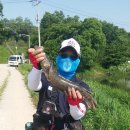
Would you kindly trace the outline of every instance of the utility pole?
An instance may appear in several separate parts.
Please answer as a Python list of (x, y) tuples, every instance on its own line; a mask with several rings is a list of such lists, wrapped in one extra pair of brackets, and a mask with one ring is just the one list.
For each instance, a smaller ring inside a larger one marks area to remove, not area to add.
[(39, 46), (41, 46), (41, 42), (40, 29), (40, 23), (39, 12), (39, 8), (38, 7), (41, 2), (40, 0), (31, 0), (28, 2), (32, 2), (33, 6), (37, 6), (37, 17), (36, 18), (38, 30), (38, 40)]

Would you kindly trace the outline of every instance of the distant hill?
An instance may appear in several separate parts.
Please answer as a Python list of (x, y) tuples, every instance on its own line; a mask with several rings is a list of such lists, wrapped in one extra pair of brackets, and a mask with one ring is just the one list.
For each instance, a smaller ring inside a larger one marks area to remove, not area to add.
[(27, 58), (27, 54), (28, 44), (22, 41), (20, 41), (16, 43), (12, 41), (8, 42), (7, 42), (2, 45), (0, 45), (0, 63), (7, 63), (8, 59), (9, 56), (13, 54), (21, 54), (19, 55), (24, 54), (25, 58)]

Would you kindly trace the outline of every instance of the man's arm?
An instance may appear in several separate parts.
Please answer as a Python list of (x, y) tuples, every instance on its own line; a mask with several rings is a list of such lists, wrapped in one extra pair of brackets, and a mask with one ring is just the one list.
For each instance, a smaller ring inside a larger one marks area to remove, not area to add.
[(80, 92), (79, 91), (75, 91), (75, 90), (73, 87), (71, 90), (69, 87), (67, 92), (65, 92), (67, 96), (67, 100), (69, 104), (70, 108), (70, 113), (72, 117), (76, 120), (79, 120), (80, 119), (85, 115), (86, 111), (86, 106), (83, 102), (83, 98)]
[(82, 103), (77, 104), (79, 105), (70, 105), (69, 103), (70, 109), (70, 113), (72, 117), (76, 120), (78, 120), (82, 118), (82, 116), (83, 118), (86, 112), (86, 106)]
[(33, 48), (29, 48), (28, 50), (29, 58), (33, 66), (33, 67), (29, 74), (28, 75), (28, 86), (31, 90), (38, 91), (42, 88), (41, 78), (41, 74), (42, 72), (39, 66), (39, 62), (43, 60), (44, 59), (45, 53), (43, 52), (43, 48), (39, 48), (36, 50)]
[(41, 77), (41, 70), (39, 70), (34, 67), (33, 67), (29, 74), (28, 75), (28, 86), (31, 90), (38, 91), (42, 88)]

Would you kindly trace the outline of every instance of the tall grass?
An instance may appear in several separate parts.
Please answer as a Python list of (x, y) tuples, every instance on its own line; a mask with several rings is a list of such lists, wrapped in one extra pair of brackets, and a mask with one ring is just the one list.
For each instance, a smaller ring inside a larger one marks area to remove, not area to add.
[(32, 65), (30, 64), (20, 64), (18, 67), (18, 69), (24, 77), (25, 82), (27, 85), (27, 78), (28, 74), (31, 70), (32, 69)]
[(99, 83), (92, 81), (87, 81), (88, 83), (91, 87), (92, 88), (95, 95), (95, 97), (97, 101), (97, 107), (94, 111), (88, 110), (86, 115), (83, 121), (85, 125), (86, 129), (93, 130), (130, 130), (130, 92), (124, 91), (126, 90), (121, 90), (117, 88), (112, 88), (108, 86), (99, 84)]
[(3, 82), (4, 83), (0, 85), (0, 96), (1, 96), (3, 92), (7, 85), (9, 76), (10, 76), (10, 72), (8, 70), (8, 75), (7, 76)]
[[(24, 79), (26, 86), (27, 86), (27, 78), (28, 74), (31, 70), (32, 69), (32, 65), (30, 64), (22, 64), (20, 65), (19, 65), (18, 69), (24, 77)], [(29, 92), (32, 99), (34, 105), (36, 106), (38, 101), (38, 93), (34, 92), (29, 89), (28, 88), (28, 86), (27, 88)]]

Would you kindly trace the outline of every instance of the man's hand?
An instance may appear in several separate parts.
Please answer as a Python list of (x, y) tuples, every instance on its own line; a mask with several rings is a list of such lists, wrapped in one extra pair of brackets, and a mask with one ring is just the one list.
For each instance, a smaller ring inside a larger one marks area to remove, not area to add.
[(33, 65), (36, 69), (39, 69), (38, 65), (40, 61), (44, 60), (45, 56), (45, 52), (44, 54), (43, 49), (44, 48), (40, 47), (39, 48), (35, 50), (34, 48), (30, 48), (28, 49), (29, 57), (30, 60)]
[(79, 91), (74, 89), (75, 88), (67, 88), (69, 89), (65, 92), (67, 96), (68, 103), (72, 105), (77, 105), (82, 101), (83, 97)]
[(68, 96), (73, 99), (74, 99), (74, 100), (78, 98), (78, 99), (82, 99), (82, 97), (81, 93), (77, 90), (76, 90), (73, 88), (68, 88), (68, 91), (66, 92), (67, 96)]

